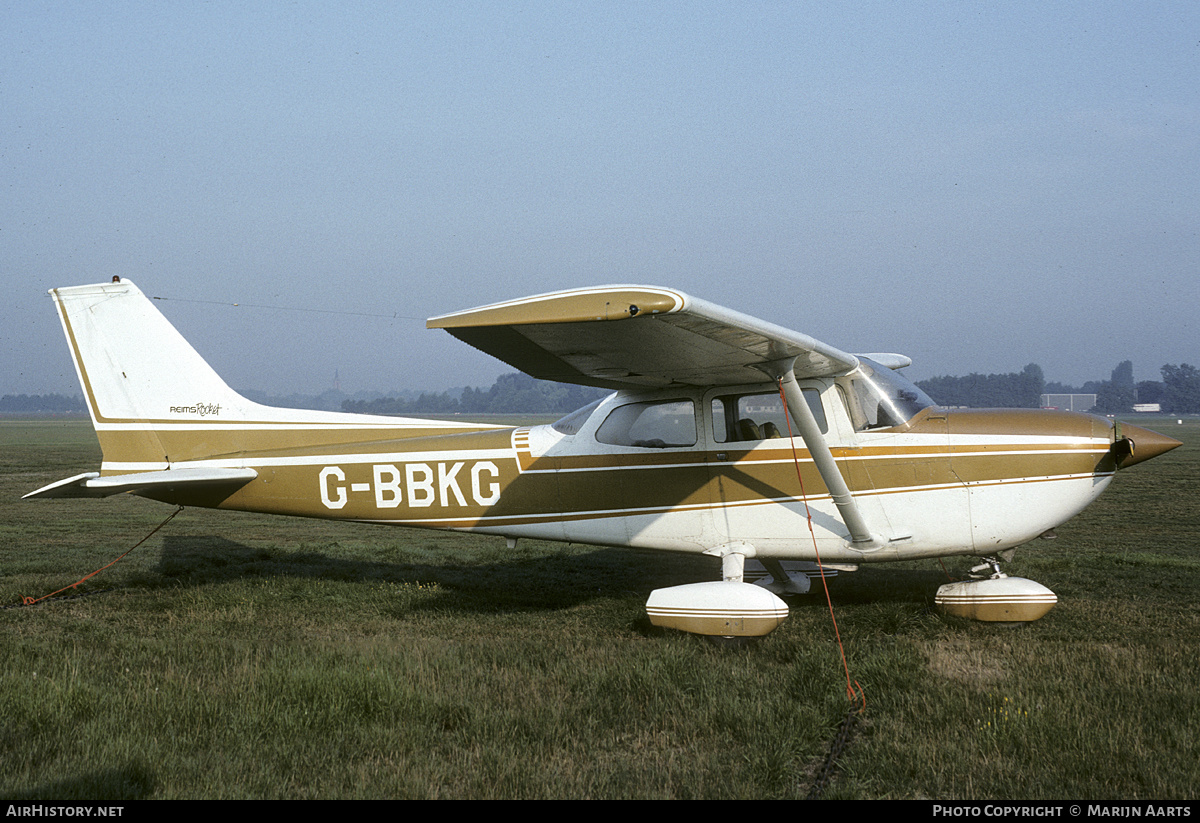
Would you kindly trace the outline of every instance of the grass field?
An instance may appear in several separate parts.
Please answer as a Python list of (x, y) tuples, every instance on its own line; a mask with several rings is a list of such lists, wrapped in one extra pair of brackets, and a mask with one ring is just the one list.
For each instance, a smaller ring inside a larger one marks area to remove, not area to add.
[[(792, 617), (751, 649), (720, 649), (700, 639), (651, 628), (642, 608), (651, 588), (717, 578), (716, 560), (523, 541), (510, 551), (503, 540), (188, 509), (117, 565), (80, 587), (101, 594), (0, 611), (0, 797), (39, 799), (231, 798), (787, 798), (807, 796), (849, 702), (823, 594), (792, 600)], [(1059, 538), (1021, 549), (1007, 570), (1050, 586), (1061, 602), (1044, 620), (1014, 629), (938, 616), (931, 599), (946, 575), (938, 562), (880, 566), (837, 578), (830, 586), (851, 673), (866, 693), (865, 712), (822, 798), (1046, 799), (1195, 799), (1200, 778), (1200, 421), (1138, 421), (1183, 440), (1186, 446), (1121, 474), (1100, 502), (1058, 530)], [(59, 589), (114, 558), (166, 518), (171, 508), (138, 498), (21, 502), (21, 494), (99, 464), (98, 448), (86, 422), (0, 420), (0, 605)]]

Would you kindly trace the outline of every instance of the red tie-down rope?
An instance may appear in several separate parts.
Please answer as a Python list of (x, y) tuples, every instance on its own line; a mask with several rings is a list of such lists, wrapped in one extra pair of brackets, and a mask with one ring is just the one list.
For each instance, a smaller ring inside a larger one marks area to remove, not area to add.
[(161, 523), (113, 561), (87, 575), (76, 582), (70, 585), (49, 594), (36, 598), (26, 596), (22, 598), (22, 606), (29, 606), (50, 598), (70, 589), (74, 589), (92, 577), (114, 565), (152, 536), (178, 514), (183, 511), (184, 507), (180, 506)]
[(783, 387), (783, 381), (781, 377), (778, 382), (779, 393), (783, 404), (795, 469), (800, 486), (801, 498), (805, 508), (806, 518), (821, 579), (846, 679), (846, 691), (848, 699), (851, 703), (859, 702), (860, 706), (859, 711), (865, 710), (865, 694), (857, 681), (851, 679), (844, 649), (831, 600), (822, 563), (820, 558), (811, 515), (803, 482), (802, 474), (791, 425), (791, 415)]

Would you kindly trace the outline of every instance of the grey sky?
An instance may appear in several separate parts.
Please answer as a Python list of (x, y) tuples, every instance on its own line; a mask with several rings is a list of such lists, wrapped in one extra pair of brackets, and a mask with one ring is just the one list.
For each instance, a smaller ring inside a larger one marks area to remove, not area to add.
[(870, 3), (857, 5), (789, 3), (1, 3), (0, 8), (0, 163), (0, 272), (7, 298), (0, 307), (0, 393), (79, 391), (46, 289), (124, 276), (138, 283), (232, 386), (316, 393), (331, 385), (335, 368), (345, 390), (487, 385), (507, 367), (423, 325), (424, 317), (522, 295), (599, 283), (641, 282), (677, 288), (854, 351), (897, 350), (915, 358), (908, 376), (1013, 371), (1037, 361), (1051, 380), (1103, 379), (1120, 360), (1133, 359), (1136, 379), (1156, 379), (1162, 363), (1200, 362), (1195, 318), (1200, 300), (1200, 3)]

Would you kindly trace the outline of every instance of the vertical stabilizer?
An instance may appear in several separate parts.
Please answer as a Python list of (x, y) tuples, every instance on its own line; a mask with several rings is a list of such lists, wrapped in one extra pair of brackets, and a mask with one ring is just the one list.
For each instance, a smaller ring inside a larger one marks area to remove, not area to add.
[[(249, 454), (339, 443), (368, 442), (492, 428), (497, 426), (273, 407), (252, 402), (230, 388), (132, 282), (118, 281), (96, 285), (53, 289), (50, 293), (55, 301), (103, 454), (102, 476), (171, 471), (170, 482), (177, 483), (182, 468), (194, 473), (203, 464), (204, 470), (195, 482), (228, 481), (230, 476), (213, 470), (234, 469), (233, 479), (244, 480), (239, 470)], [(76, 479), (38, 496), (64, 496), (78, 492)], [(109, 494), (116, 485), (86, 481), (88, 495), (97, 488)]]
[(105, 473), (168, 469), (173, 460), (198, 458), (193, 438), (162, 437), (163, 429), (196, 429), (198, 424), (244, 422), (277, 411), (249, 401), (231, 389), (131, 281), (117, 281), (105, 284), (54, 289), (50, 293), (56, 303), (88, 407), (104, 455)]
[(261, 416), (262, 407), (234, 392), (215, 372), (131, 281), (104, 284), (52, 290), (94, 424), (122, 424), (156, 422), (203, 421), (210, 417), (242, 421)]
[(103, 475), (166, 470), (195, 461), (222, 458), (227, 462), (254, 450), (287, 447), (314, 440), (315, 435), (300, 432), (341, 430), (336, 440), (377, 439), (382, 428), (392, 437), (410, 437), (448, 430), (491, 428), (477, 425), (270, 407), (250, 401), (230, 388), (131, 281), (118, 281), (97, 285), (54, 289), (50, 292), (56, 304), (103, 454)]

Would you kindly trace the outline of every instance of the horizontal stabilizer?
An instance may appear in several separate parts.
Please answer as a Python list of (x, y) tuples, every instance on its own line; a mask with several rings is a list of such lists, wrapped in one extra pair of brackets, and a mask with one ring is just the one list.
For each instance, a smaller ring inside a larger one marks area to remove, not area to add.
[(51, 484), (25, 495), (22, 499), (47, 498), (100, 498), (128, 492), (136, 493), (154, 490), (161, 491), (176, 488), (190, 488), (228, 486), (231, 491), (244, 485), (257, 477), (257, 472), (250, 468), (218, 468), (199, 467), (107, 476), (102, 477), (96, 472), (87, 472)]

